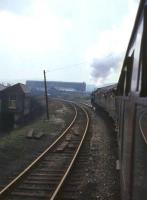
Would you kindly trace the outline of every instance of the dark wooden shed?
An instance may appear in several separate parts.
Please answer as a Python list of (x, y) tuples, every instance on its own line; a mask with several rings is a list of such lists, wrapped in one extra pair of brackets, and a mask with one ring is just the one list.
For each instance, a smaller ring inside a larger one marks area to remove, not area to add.
[[(4, 119), (5, 117), (8, 121), (10, 120), (14, 121), (14, 123), (16, 123), (24, 118), (25, 115), (29, 114), (31, 107), (30, 109), (31, 103), (31, 98), (29, 89), (23, 84), (19, 83), (14, 85), (6, 88), (0, 92), (1, 106), (0, 110), (1, 114), (1, 118), (3, 118), (3, 116), (5, 116)], [(12, 119), (13, 117), (13, 120)]]

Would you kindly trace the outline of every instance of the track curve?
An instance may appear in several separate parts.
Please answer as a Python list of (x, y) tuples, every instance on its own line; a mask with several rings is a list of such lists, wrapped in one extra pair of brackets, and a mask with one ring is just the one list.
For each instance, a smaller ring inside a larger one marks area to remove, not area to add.
[[(74, 118), (70, 124), (62, 134), (33, 162), (21, 173), (2, 190), (0, 192), (0, 199), (15, 199), (32, 199), (36, 198), (43, 199), (49, 199), (54, 200), (61, 187), (72, 167), (75, 161), (84, 140), (89, 124), (89, 119), (87, 111), (83, 108), (75, 104), (74, 106), (75, 114)], [(83, 129), (81, 126), (82, 123), (86, 123)]]

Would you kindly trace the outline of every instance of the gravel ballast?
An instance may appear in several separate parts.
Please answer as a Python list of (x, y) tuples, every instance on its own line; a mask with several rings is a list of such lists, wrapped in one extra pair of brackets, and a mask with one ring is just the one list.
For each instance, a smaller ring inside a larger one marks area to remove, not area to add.
[(78, 198), (80, 199), (87, 199), (110, 200), (120, 200), (120, 190), (119, 171), (116, 170), (116, 162), (118, 153), (117, 142), (116, 138), (117, 138), (112, 119), (109, 117), (107, 113), (100, 108), (95, 111), (97, 112), (91, 111), (91, 124), (89, 129), (91, 136), (90, 142), (89, 157), (87, 164), (87, 170), (85, 178), (85, 182), (86, 184), (84, 185), (81, 197)]

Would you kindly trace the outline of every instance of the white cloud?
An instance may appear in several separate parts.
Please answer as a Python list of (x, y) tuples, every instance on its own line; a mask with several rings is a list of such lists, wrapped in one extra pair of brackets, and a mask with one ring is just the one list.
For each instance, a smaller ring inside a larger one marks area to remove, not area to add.
[(62, 29), (59, 20), (51, 14), (46, 18), (40, 18), (37, 16), (20, 16), (14, 15), (5, 11), (1, 12), (0, 13), (0, 25), (1, 29), (0, 34), (0, 43), (7, 44), (7, 46), (15, 49), (19, 49), (36, 50), (36, 47), (39, 51), (40, 47), (42, 49), (50, 47), (51, 48), (60, 48), (60, 47), (62, 40)]
[[(5, 78), (9, 75), (10, 79), (18, 79), (18, 77), (25, 78), (31, 78), (39, 77), (39, 73), (42, 73), (41, 64), (47, 64), (47, 60), (52, 56), (53, 52), (57, 53), (62, 51), (64, 44), (65, 31), (72, 29), (72, 24), (70, 20), (59, 17), (48, 8), (45, 0), (41, 1), (37, 0), (31, 9), (30, 15), (18, 15), (13, 12), (8, 11), (4, 10), (0, 11), (0, 25), (1, 29), (0, 34), (0, 55), (1, 59), (0, 63), (3, 68), (1, 66), (1, 73), (0, 78), (1, 80)], [(30, 68), (35, 68), (31, 73)]]
[(72, 25), (71, 21), (57, 16), (47, 7), (47, 1), (45, 0), (39, 1), (41, 0), (36, 0), (34, 5), (32, 9), (31, 15), (26, 16), (24, 15), (15, 15), (14, 13), (6, 11), (1, 11), (0, 14), (0, 25), (1, 29), (0, 34), (0, 44), (3, 44), (5, 47), (13, 49), (20, 51), (26, 51), (34, 53), (38, 51), (39, 53), (42, 51), (51, 50), (58, 49), (62, 49), (63, 45), (64, 33), (66, 29), (71, 29)]

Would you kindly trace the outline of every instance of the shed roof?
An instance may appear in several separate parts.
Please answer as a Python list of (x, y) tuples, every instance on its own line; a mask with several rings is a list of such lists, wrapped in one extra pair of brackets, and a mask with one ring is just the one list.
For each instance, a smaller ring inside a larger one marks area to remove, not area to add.
[(3, 90), (7, 87), (2, 84), (0, 84), (0, 91), (1, 91)]
[(12, 89), (17, 89), (21, 90), (24, 94), (29, 94), (30, 92), (30, 91), (27, 87), (27, 86), (21, 83), (16, 83), (18, 84), (15, 84), (4, 89), (3, 91), (6, 92), (10, 91)]
[(30, 93), (30, 91), (28, 87), (24, 84), (20, 83), (17, 84), (21, 87), (21, 88), (24, 93)]

